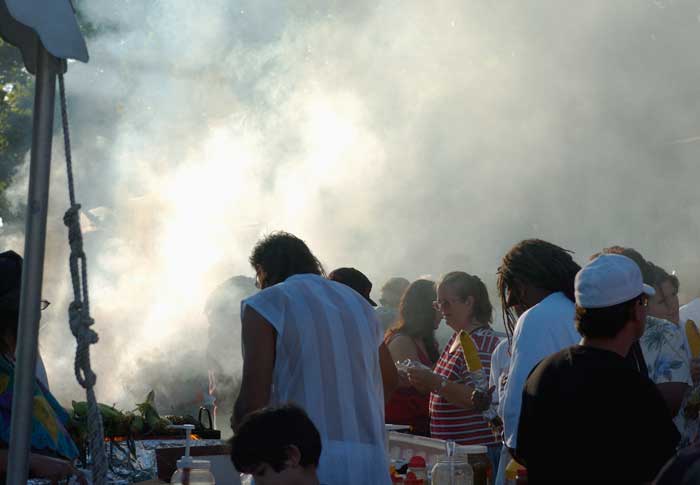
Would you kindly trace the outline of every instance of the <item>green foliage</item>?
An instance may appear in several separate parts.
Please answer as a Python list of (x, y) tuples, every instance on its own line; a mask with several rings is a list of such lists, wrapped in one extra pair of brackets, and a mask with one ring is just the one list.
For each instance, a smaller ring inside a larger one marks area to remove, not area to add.
[[(34, 77), (25, 70), (23, 61), (19, 49), (0, 38), (0, 217), (6, 222), (13, 220), (13, 216), (9, 213), (7, 200), (4, 194), (17, 168), (22, 162), (30, 149), (32, 125), (32, 113), (34, 86)], [(97, 35), (97, 27), (92, 24), (81, 13), (80, 5), (76, 5), (76, 16), (85, 36), (89, 38)]]
[(30, 146), (31, 138), (33, 78), (24, 68), (20, 52), (17, 48), (0, 39), (0, 95), (0, 216), (6, 221), (13, 219), (8, 212), (8, 206), (4, 193), (16, 168), (22, 161)]

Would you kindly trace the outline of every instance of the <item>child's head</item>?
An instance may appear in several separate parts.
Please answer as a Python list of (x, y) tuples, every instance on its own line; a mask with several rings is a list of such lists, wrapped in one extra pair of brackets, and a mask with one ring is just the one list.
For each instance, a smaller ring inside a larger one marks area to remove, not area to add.
[(310, 478), (315, 479), (322, 447), (320, 434), (303, 409), (291, 404), (277, 407), (269, 407), (252, 413), (244, 418), (237, 433), (231, 440), (231, 457), (234, 465), (239, 472), (253, 474), (257, 485), (263, 485), (268, 483), (283, 484), (305, 483)]

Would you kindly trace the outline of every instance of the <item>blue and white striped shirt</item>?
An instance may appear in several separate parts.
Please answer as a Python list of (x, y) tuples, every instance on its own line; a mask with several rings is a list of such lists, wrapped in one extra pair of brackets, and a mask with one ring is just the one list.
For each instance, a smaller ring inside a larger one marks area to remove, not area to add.
[(292, 402), (304, 408), (318, 429), (322, 438), (323, 448), (318, 474), (320, 481), (336, 485), (362, 483), (383, 484), (390, 483), (385, 443), (383, 387), (378, 352), (384, 336), (374, 310), (363, 297), (347, 286), (312, 274), (299, 274), (266, 289), (242, 302), (242, 312), (248, 304), (271, 324), (277, 333), (271, 404)]

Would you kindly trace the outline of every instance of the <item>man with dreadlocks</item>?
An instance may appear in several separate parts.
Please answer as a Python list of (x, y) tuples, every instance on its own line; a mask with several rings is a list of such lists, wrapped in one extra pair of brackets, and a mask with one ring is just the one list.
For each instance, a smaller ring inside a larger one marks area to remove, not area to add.
[[(574, 281), (580, 266), (572, 259), (571, 252), (548, 242), (537, 239), (528, 239), (516, 244), (504, 257), (498, 271), (498, 288), (507, 332), (511, 340), (511, 363), (503, 398), (504, 442), (508, 448), (515, 449), (521, 408), (523, 387), (528, 376), (537, 363), (552, 354), (575, 344), (581, 339), (575, 327)], [(501, 459), (504, 466), (508, 460)]]

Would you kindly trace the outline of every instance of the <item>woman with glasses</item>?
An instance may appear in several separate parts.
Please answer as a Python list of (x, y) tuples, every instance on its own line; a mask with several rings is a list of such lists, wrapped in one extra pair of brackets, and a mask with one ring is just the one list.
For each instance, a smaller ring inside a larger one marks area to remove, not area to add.
[(499, 337), (491, 327), (493, 309), (484, 283), (478, 277), (462, 272), (457, 271), (445, 274), (438, 286), (435, 308), (440, 311), (446, 322), (455, 332), (443, 351), (433, 371), (422, 369), (409, 369), (409, 379), (412, 385), (421, 392), (430, 392), (430, 427), (431, 437), (446, 440), (452, 440), (462, 445), (484, 445), (497, 448), (497, 442), (492, 431), (471, 398), (474, 389), (457, 336), (461, 330), (468, 332), (475, 343), (486, 374), (490, 368), (491, 354), (499, 342)]
[[(431, 369), (439, 358), (438, 344), (435, 338), (435, 331), (441, 320), (441, 313), (432, 307), (436, 296), (435, 282), (424, 279), (420, 279), (411, 283), (400, 298), (397, 323), (385, 333), (385, 342), (394, 362), (402, 362), (408, 359), (418, 362)], [(429, 401), (429, 392), (421, 392), (413, 387), (403, 375), (399, 387), (395, 390), (386, 406), (385, 417), (387, 423), (409, 425), (413, 434), (429, 436), (430, 430)]]

